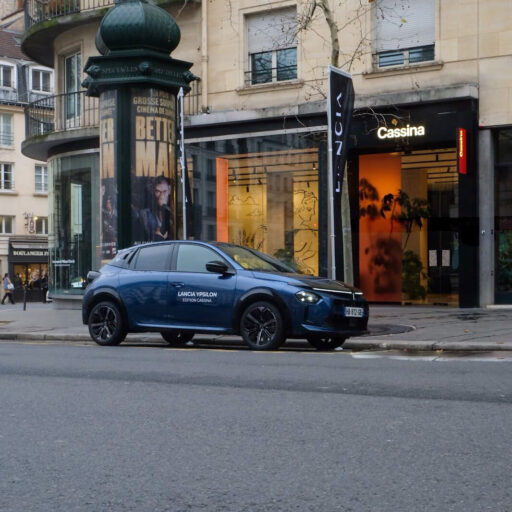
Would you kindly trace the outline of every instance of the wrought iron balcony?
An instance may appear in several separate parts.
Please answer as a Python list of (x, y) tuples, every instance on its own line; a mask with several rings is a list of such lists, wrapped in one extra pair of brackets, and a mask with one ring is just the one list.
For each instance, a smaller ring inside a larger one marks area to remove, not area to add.
[(76, 13), (92, 11), (112, 6), (115, 4), (115, 0), (25, 0), (25, 27), (27, 29), (40, 22), (46, 21), (51, 19)]
[(31, 103), (25, 108), (26, 134), (26, 139), (33, 137), (45, 135), (55, 132), (60, 132), (79, 128), (94, 127), (98, 126), (99, 120), (98, 99), (86, 96), (84, 91), (69, 93), (46, 97)]
[[(23, 146), (42, 144), (41, 136), (46, 136), (56, 133), (69, 132), (69, 137), (75, 139), (80, 138), (80, 132), (76, 129), (97, 128), (99, 124), (99, 111), (98, 98), (86, 96), (86, 90), (68, 93), (45, 97), (30, 103), (25, 108), (26, 139)], [(199, 114), (200, 110), (201, 87), (199, 80), (191, 83), (192, 91), (185, 96), (184, 111), (186, 116)], [(63, 143), (60, 137), (58, 143)], [(45, 142), (46, 147), (49, 142)]]

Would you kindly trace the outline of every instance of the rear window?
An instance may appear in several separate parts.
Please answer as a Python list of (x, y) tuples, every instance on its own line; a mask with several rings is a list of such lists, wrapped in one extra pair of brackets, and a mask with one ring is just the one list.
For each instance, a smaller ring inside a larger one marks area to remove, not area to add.
[(172, 247), (170, 244), (158, 244), (160, 245), (149, 246), (140, 248), (135, 263), (135, 270), (161, 271), (165, 271), (169, 270), (169, 258)]
[(119, 267), (126, 268), (129, 264), (135, 251), (134, 249), (126, 249), (128, 250), (123, 250), (119, 252), (109, 264), (115, 266)]

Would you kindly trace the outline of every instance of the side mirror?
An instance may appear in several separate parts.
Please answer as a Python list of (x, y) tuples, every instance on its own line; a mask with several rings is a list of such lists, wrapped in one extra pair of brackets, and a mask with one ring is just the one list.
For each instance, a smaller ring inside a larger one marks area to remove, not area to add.
[(86, 283), (84, 283), (84, 288), (86, 284), (88, 285), (98, 277), (100, 276), (100, 272), (91, 270), (91, 271), (88, 272), (86, 278)]
[(221, 261), (216, 260), (206, 263), (206, 269), (210, 272), (215, 273), (224, 274), (228, 273), (229, 269), (228, 265), (225, 263)]

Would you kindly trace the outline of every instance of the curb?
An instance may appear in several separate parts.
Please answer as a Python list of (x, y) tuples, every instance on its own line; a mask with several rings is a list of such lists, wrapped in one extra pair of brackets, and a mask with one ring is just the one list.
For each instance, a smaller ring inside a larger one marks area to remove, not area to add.
[[(484, 351), (488, 352), (497, 351), (512, 351), (512, 342), (495, 342), (487, 343), (467, 341), (459, 342), (425, 341), (397, 340), (372, 340), (366, 338), (354, 338), (350, 339), (344, 344), (343, 348), (355, 350), (391, 350), (414, 351)], [(0, 341), (56, 341), (93, 342), (88, 334), (68, 333), (30, 333), (2, 332), (0, 335)], [(152, 341), (152, 337), (148, 337), (148, 333), (140, 337), (140, 341)]]

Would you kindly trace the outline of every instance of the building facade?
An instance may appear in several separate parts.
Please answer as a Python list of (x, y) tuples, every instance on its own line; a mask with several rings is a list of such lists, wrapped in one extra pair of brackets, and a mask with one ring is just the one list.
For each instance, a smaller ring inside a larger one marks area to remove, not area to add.
[[(192, 208), (187, 235), (194, 238), (226, 240), (258, 248), (294, 263), (302, 271), (326, 275), (329, 262), (327, 247), (327, 157), (326, 68), (333, 63), (352, 74), (356, 96), (352, 125), (346, 187), (350, 214), (345, 215), (347, 273), (345, 277), (362, 288), (372, 302), (445, 304), (466, 307), (512, 302), (510, 197), (512, 178), (512, 21), (497, 13), (510, 11), (512, 1), (381, 0), (365, 3), (349, 0), (325, 12), (307, 2), (251, 0), (175, 3), (162, 0), (157, 3), (173, 15), (181, 29), (182, 40), (172, 57), (194, 62), (191, 71), (198, 77), (187, 99), (185, 135)], [(86, 58), (98, 54), (93, 38), (112, 0), (74, 0), (70, 2), (27, 0), (25, 6), (26, 29), (22, 48), (31, 59), (55, 70), (55, 96), (27, 106), (28, 132), (22, 146), (24, 155), (49, 162), (51, 287), (55, 297), (81, 296), (81, 284), (88, 270), (102, 264), (99, 249), (102, 203), (99, 164), (99, 112), (96, 100), (85, 95), (82, 85)], [(178, 226), (181, 200), (178, 186)], [(328, 21), (339, 29), (330, 33)]]
[[(48, 174), (46, 161), (35, 161), (22, 154), (21, 145), (26, 136), (24, 106), (39, 98), (53, 96), (53, 71), (28, 59), (21, 51), (21, 33), (14, 31), (9, 28), (17, 25), (16, 13), (7, 12), (0, 22), (8, 28), (0, 28), (0, 272), (2, 276), (8, 272), (16, 287), (14, 293), (15, 300), (22, 300), (24, 285), (30, 290), (28, 300), (41, 300), (41, 281), (48, 272)], [(18, 18), (24, 13), (19, 10)]]

